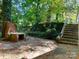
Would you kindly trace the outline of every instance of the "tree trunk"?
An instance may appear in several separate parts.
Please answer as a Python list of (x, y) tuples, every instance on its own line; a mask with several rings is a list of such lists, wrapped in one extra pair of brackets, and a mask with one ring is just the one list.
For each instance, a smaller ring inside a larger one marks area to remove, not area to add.
[(40, 21), (40, 5), (39, 7), (40, 3), (40, 0), (35, 1), (37, 2), (36, 13), (36, 23), (39, 23)]
[(36, 0), (35, 2), (37, 3), (35, 15), (36, 16), (36, 20), (33, 26), (32, 27), (32, 31), (34, 31), (38, 25), (40, 21), (40, 6), (39, 6), (40, 4), (40, 0)]
[(58, 20), (59, 14), (60, 13), (56, 13), (56, 21), (59, 22)]
[(47, 2), (49, 6), (47, 13), (48, 13), (47, 16), (46, 24), (50, 29), (51, 24), (49, 24), (51, 20), (51, 13), (52, 9), (51, 11), (52, 7), (52, 3), (50, 2), (51, 1)]
[(51, 10), (52, 8), (51, 3), (49, 6), (47, 18), (47, 22), (50, 22), (51, 18)]
[(2, 9), (3, 19), (5, 21), (11, 21), (11, 9), (12, 3), (11, 5), (11, 0), (3, 0), (3, 5)]
[(3, 0), (2, 13), (3, 24), (2, 28), (3, 26), (2, 30), (3, 28), (2, 33), (2, 37), (4, 37), (4, 33), (5, 29), (4, 26), (5, 28), (4, 23), (5, 25), (5, 21), (11, 21), (11, 9), (12, 3), (11, 5), (11, 0)]

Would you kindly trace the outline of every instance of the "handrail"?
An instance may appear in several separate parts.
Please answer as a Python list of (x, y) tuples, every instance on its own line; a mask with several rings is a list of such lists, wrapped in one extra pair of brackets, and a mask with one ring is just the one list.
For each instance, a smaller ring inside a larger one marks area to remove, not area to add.
[(66, 27), (68, 20), (67, 18), (64, 22), (64, 24), (60, 33), (61, 34), (57, 36), (57, 39), (59, 39), (63, 36), (65, 27)]

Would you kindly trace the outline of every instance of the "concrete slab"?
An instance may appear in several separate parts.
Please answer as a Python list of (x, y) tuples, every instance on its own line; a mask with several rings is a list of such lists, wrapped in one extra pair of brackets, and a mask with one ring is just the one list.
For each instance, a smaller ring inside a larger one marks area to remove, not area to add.
[(27, 36), (26, 39), (27, 40), (24, 40), (16, 42), (8, 42), (0, 41), (0, 59), (52, 59), (54, 54), (54, 52), (53, 54), (54, 50), (58, 47), (57, 46), (54, 41), (48, 40), (37, 38)]

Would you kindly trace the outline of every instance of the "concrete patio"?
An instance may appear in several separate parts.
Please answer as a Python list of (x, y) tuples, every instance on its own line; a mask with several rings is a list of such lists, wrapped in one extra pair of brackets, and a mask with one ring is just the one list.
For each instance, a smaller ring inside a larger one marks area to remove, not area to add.
[(76, 59), (77, 55), (78, 51), (79, 53), (78, 46), (75, 45), (61, 44), (58, 43), (57, 45), (56, 42), (50, 40), (37, 38), (27, 36), (25, 40), (20, 41), (16, 42), (8, 42), (0, 41), (0, 59)]
[(22, 41), (14, 42), (8, 42), (0, 41), (0, 59), (24, 59), (22, 58), (27, 59), (52, 59), (54, 56), (54, 51), (57, 47), (57, 46), (54, 41), (47, 40), (38, 38), (30, 37), (26, 37), (26, 39)]

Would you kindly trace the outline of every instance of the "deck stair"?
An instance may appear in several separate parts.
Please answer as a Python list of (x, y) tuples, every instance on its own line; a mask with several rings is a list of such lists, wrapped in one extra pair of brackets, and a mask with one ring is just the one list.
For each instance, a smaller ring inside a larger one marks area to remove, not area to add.
[(59, 42), (61, 43), (68, 44), (78, 45), (78, 24), (67, 24), (65, 27), (63, 35)]

